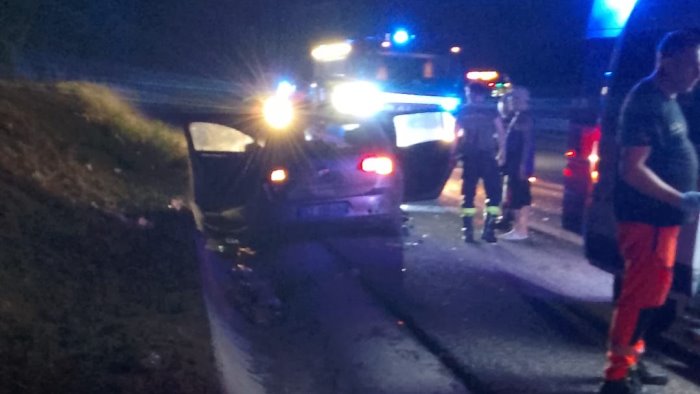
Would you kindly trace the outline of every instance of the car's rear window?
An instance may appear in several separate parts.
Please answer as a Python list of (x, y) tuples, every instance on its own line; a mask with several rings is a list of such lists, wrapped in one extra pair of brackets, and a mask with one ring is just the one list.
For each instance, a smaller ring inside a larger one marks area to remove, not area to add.
[(378, 147), (390, 147), (393, 143), (389, 133), (382, 126), (379, 122), (372, 121), (363, 123), (333, 123), (322, 125), (315, 125), (308, 128), (305, 132), (305, 139), (310, 142), (321, 142), (339, 148), (355, 148)]

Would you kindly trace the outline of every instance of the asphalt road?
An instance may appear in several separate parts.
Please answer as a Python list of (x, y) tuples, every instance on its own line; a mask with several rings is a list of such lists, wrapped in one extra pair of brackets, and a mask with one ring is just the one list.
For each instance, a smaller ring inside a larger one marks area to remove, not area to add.
[[(282, 306), (279, 319), (246, 320), (233, 311), (241, 307), (230, 293), (259, 281), (239, 282), (232, 273), (232, 260), (220, 257), (203, 259), (205, 283), (216, 352), (228, 392), (235, 393), (242, 383), (266, 393), (595, 393), (604, 363), (605, 330), (580, 312), (594, 310), (609, 312), (611, 277), (585, 263), (576, 246), (536, 233), (528, 242), (466, 245), (459, 239), (459, 217), (436, 205), (410, 206), (412, 234), (402, 238), (335, 236), (294, 242), (262, 252), (246, 264), (274, 289)], [(680, 363), (657, 354), (649, 356), (653, 366), (670, 372), (674, 380), (665, 391), (651, 390), (647, 393), (696, 393), (698, 381), (687, 380), (694, 372)], [(363, 267), (400, 262), (404, 267), (402, 288), (380, 288), (382, 281), (364, 280)]]
[[(423, 243), (407, 251), (405, 256), (407, 269), (407, 299), (417, 307), (407, 306), (420, 326), (437, 338), (480, 383), (480, 393), (594, 393), (599, 383), (599, 378), (604, 362), (605, 331), (588, 319), (583, 311), (609, 309), (611, 277), (586, 264), (577, 247), (546, 235), (533, 234), (532, 240), (522, 243), (500, 243), (496, 245), (463, 245), (458, 235), (459, 218), (449, 213), (414, 213), (415, 232), (412, 239), (425, 239)], [(689, 393), (699, 390), (694, 384), (678, 376), (665, 393)]]
[[(612, 277), (586, 263), (576, 238), (567, 239), (536, 230), (525, 242), (466, 245), (459, 236), (459, 169), (455, 170), (440, 200), (404, 206), (410, 217), (408, 236), (388, 237), (373, 234), (328, 234), (303, 237), (233, 257), (212, 251), (200, 240), (200, 259), (215, 351), (226, 393), (385, 393), (406, 394), (431, 393), (568, 394), (597, 393), (604, 364), (606, 328), (597, 317), (610, 315)], [(554, 151), (541, 153), (539, 180), (532, 185), (535, 202), (533, 222), (556, 230), (562, 189), (556, 182), (562, 161)], [(653, 350), (646, 356), (652, 368), (668, 372), (673, 379), (665, 390), (649, 386), (645, 393), (697, 393), (700, 380), (694, 368)]]
[[(242, 281), (234, 260), (204, 251), (210, 257), (202, 258), (208, 304), (222, 375), (232, 394), (243, 381), (266, 393), (573, 393), (596, 393), (604, 363), (605, 327), (587, 318), (590, 311), (610, 313), (611, 277), (587, 264), (576, 245), (536, 232), (527, 242), (465, 245), (459, 237), (459, 219), (452, 207), (439, 202), (407, 206), (411, 216), (410, 235), (399, 238), (335, 235), (300, 240), (262, 250), (245, 262), (251, 275)], [(699, 381), (691, 368), (657, 353), (648, 355), (653, 368), (666, 370), (674, 378), (665, 391), (650, 387), (646, 393), (697, 393)], [(237, 290), (260, 287), (253, 299), (265, 308), (266, 302), (260, 302), (271, 289), (280, 305), (277, 319), (245, 319), (232, 311), (241, 308)], [(368, 267), (397, 266), (404, 266), (402, 288), (388, 277), (365, 277)], [(244, 358), (245, 366), (235, 364)]]

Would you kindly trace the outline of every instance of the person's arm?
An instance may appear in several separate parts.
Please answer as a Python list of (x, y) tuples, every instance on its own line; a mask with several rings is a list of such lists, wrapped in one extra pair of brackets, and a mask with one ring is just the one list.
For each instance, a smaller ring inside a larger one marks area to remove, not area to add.
[(462, 126), (458, 127), (457, 136), (456, 135), (457, 141), (456, 148), (457, 150), (460, 154), (464, 151), (466, 142), (465, 141), (466, 130), (462, 127), (460, 127)]
[(653, 198), (667, 203), (677, 207), (681, 207), (682, 198), (682, 194), (677, 190), (665, 182), (645, 164), (651, 152), (650, 146), (628, 146), (621, 149), (620, 164), (620, 175), (625, 182), (638, 191)]
[(464, 123), (465, 123), (464, 118), (464, 107), (456, 114), (455, 125), (455, 133), (457, 141), (456, 148), (459, 153), (463, 152), (465, 141), (466, 129)]
[(503, 120), (499, 115), (493, 121), (496, 130), (496, 134), (497, 144), (498, 148), (496, 157), (498, 164), (502, 166), (505, 162), (505, 154), (506, 134), (506, 130), (504, 125)]

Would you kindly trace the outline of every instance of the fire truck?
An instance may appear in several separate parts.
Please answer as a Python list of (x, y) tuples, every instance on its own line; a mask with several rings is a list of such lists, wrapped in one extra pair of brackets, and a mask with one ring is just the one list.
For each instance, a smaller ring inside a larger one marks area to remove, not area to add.
[(439, 195), (456, 162), (455, 111), (460, 107), (464, 84), (463, 70), (459, 60), (461, 48), (455, 45), (440, 45), (422, 39), (403, 27), (392, 32), (362, 38), (320, 42), (310, 50), (313, 63), (313, 79), (308, 88), (308, 94), (313, 113), (333, 113), (337, 116), (351, 118), (379, 117), (387, 120), (387, 128), (395, 141), (397, 152), (405, 178), (405, 195), (414, 200), (434, 199)]

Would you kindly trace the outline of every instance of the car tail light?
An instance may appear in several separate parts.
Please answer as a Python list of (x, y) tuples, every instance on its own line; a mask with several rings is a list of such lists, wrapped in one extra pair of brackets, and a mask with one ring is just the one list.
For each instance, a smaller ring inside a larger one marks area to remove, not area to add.
[(567, 158), (575, 158), (576, 156), (576, 151), (572, 149), (567, 151), (566, 151), (564, 155)]
[(581, 142), (579, 151), (582, 157), (586, 157), (594, 152), (595, 146), (600, 141), (601, 135), (601, 130), (600, 125), (590, 127), (586, 127), (583, 132), (581, 138)]
[(595, 184), (598, 180), (599, 176), (598, 168), (600, 159), (599, 154), (599, 142), (601, 138), (601, 127), (599, 123), (598, 125), (584, 128), (581, 138), (580, 148), (578, 152), (582, 158), (585, 158), (589, 164), (589, 174), (591, 182)]
[(386, 156), (369, 156), (362, 159), (359, 165), (359, 169), (365, 172), (374, 173), (380, 175), (389, 175), (393, 173), (394, 169), (394, 162), (390, 157)]
[(596, 183), (599, 177), (598, 166), (600, 158), (598, 154), (598, 141), (595, 141), (592, 146), (591, 151), (588, 157), (590, 172), (591, 182)]
[(592, 165), (596, 165), (600, 159), (597, 153), (597, 144), (596, 144), (593, 151), (588, 157), (588, 159), (591, 164)]
[(270, 182), (277, 184), (280, 184), (286, 182), (288, 178), (288, 174), (286, 170), (282, 168), (278, 168), (271, 171), (269, 177)]
[(573, 171), (569, 168), (567, 167), (563, 169), (563, 174), (565, 177), (569, 177), (573, 176)]

